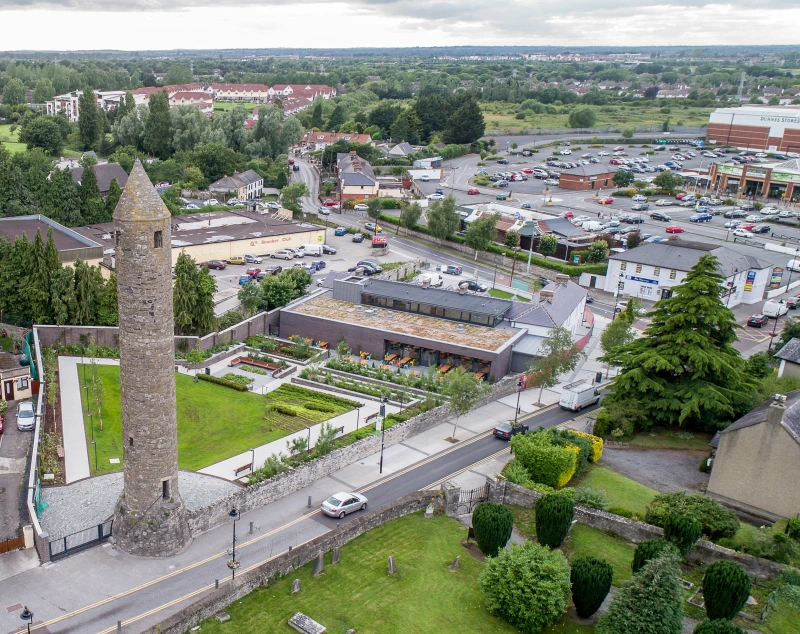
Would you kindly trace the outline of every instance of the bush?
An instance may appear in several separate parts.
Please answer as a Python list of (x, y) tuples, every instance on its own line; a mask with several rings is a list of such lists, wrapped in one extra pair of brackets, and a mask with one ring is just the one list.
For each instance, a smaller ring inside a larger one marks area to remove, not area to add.
[(589, 556), (574, 559), (571, 564), (571, 570), (570, 581), (572, 585), (572, 598), (578, 615), (582, 618), (588, 618), (597, 611), (605, 599), (612, 585), (613, 567), (604, 560)]
[(680, 634), (682, 630), (682, 591), (678, 579), (680, 571), (678, 555), (672, 551), (648, 562), (640, 572), (634, 576), (630, 583), (620, 588), (611, 602), (608, 611), (601, 615), (595, 630), (596, 634)]
[(512, 459), (504, 469), (503, 474), (507, 481), (523, 487), (529, 487), (532, 482), (528, 473), (524, 466), (516, 459)]
[(562, 445), (568, 447), (576, 447), (579, 451), (576, 461), (576, 468), (573, 477), (580, 474), (587, 467), (592, 451), (592, 441), (588, 438), (575, 433), (570, 430), (564, 430), (550, 429), (549, 432), (554, 445)]
[(246, 387), (255, 381), (253, 378), (247, 377), (230, 372), (225, 374), (222, 378), (226, 380)]
[(711, 621), (705, 621), (698, 624), (693, 631), (693, 634), (746, 634), (745, 630), (734, 624), (730, 621), (723, 619), (719, 619)]
[(648, 507), (646, 517), (647, 522), (654, 525), (664, 527), (667, 518), (674, 513), (691, 517), (700, 521), (703, 534), (714, 540), (724, 537), (732, 538), (740, 526), (740, 521), (733, 510), (726, 509), (714, 499), (696, 494), (688, 495), (684, 492), (658, 494)]
[(269, 410), (273, 411), (286, 416), (294, 417), (298, 416), (298, 411), (295, 407), (288, 405), (280, 403), (274, 403), (269, 406)]
[(565, 485), (570, 480), (576, 469), (578, 452), (577, 448), (560, 447), (551, 445), (549, 436), (545, 430), (533, 433), (514, 435), (511, 441), (511, 445), (514, 455), (526, 469), (534, 482), (545, 484), (554, 488), (558, 488)]
[(200, 380), (210, 382), (240, 391), (247, 391), (247, 386), (245, 385), (222, 378), (204, 374), (197, 374), (196, 377)]
[(710, 620), (721, 619), (732, 620), (744, 606), (749, 598), (751, 587), (750, 577), (740, 565), (730, 561), (722, 560), (713, 563), (707, 567), (703, 580), (703, 593), (707, 615)]
[(566, 495), (555, 492), (543, 496), (535, 504), (535, 521), (537, 538), (540, 543), (551, 548), (559, 547), (566, 536), (574, 518), (574, 502)]
[(796, 540), (800, 540), (800, 517), (794, 517), (796, 518), (791, 518), (788, 522), (787, 530), (790, 537)]
[(511, 536), (513, 525), (513, 513), (504, 505), (491, 502), (482, 502), (476, 506), (473, 512), (472, 521), (476, 540), (481, 551), (489, 557), (496, 557), (500, 549), (504, 548)]
[(325, 413), (335, 413), (336, 409), (329, 405), (323, 403), (313, 402), (308, 402), (303, 404), (303, 407), (308, 410), (317, 411)]
[(674, 514), (668, 517), (663, 527), (665, 539), (676, 546), (681, 555), (685, 556), (693, 549), (696, 542), (700, 539), (702, 532), (702, 526), (699, 520), (692, 517), (676, 514)]
[(572, 434), (588, 438), (591, 442), (591, 450), (589, 458), (589, 462), (597, 462), (602, 456), (602, 454), (604, 443), (603, 439), (599, 436), (578, 431), (571, 431)]
[(782, 570), (779, 576), (780, 583), (788, 585), (796, 586), (800, 586), (800, 569), (792, 567), (787, 567)]
[(606, 510), (609, 506), (609, 501), (605, 491), (591, 488), (592, 487), (577, 487), (575, 490), (575, 496), (574, 500), (576, 504), (599, 510)]
[(657, 540), (649, 540), (641, 542), (635, 549), (634, 556), (631, 567), (634, 574), (638, 573), (645, 565), (649, 561), (657, 558), (661, 556), (666, 552), (671, 551), (677, 555), (677, 548), (669, 542), (663, 539)]
[(557, 621), (567, 611), (570, 595), (569, 566), (562, 552), (557, 550), (552, 552), (533, 542), (527, 542), (521, 546), (514, 544), (508, 549), (501, 550), (497, 557), (488, 559), (486, 566), (479, 576), (478, 581), (485, 595), (487, 610), (526, 633), (535, 633)]

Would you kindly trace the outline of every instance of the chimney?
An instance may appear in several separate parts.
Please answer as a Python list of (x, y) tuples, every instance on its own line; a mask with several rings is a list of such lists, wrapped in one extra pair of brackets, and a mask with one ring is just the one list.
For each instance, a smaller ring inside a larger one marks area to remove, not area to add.
[(570, 277), (566, 274), (558, 273), (555, 277), (555, 282), (558, 284), (567, 284), (569, 281)]
[(767, 415), (767, 422), (774, 425), (780, 424), (786, 409), (785, 405), (786, 401), (786, 395), (776, 394), (773, 397), (773, 401), (768, 408)]
[(554, 296), (554, 292), (550, 290), (541, 290), (539, 293), (540, 301), (546, 301), (552, 303)]

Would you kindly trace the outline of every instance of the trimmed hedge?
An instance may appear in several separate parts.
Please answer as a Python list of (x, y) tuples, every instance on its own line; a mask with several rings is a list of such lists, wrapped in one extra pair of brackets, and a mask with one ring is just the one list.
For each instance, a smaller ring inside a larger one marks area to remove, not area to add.
[(247, 391), (247, 386), (222, 378), (204, 374), (197, 374), (196, 377), (201, 380), (213, 383), (239, 391)]
[(666, 551), (671, 551), (677, 554), (677, 548), (671, 543), (662, 538), (658, 540), (647, 540), (639, 543), (635, 550), (631, 567), (634, 574), (638, 573), (645, 565), (649, 561), (657, 558), (663, 555)]
[(722, 560), (714, 562), (707, 567), (703, 580), (703, 594), (707, 616), (710, 620), (721, 619), (732, 620), (745, 605), (749, 597), (751, 589), (751, 581), (749, 575), (739, 564), (730, 561)]
[(336, 411), (335, 408), (323, 403), (312, 402), (308, 402), (303, 405), (304, 409), (318, 411), (325, 413), (333, 413)]
[(475, 536), (478, 546), (485, 555), (491, 557), (496, 557), (500, 549), (504, 548), (511, 536), (513, 528), (513, 515), (509, 508), (501, 504), (490, 502), (482, 502), (474, 508), (472, 520)]
[(693, 631), (693, 634), (746, 634), (746, 631), (737, 625), (726, 619), (717, 619), (712, 621), (706, 621), (699, 623)]
[(576, 470), (579, 451), (577, 447), (555, 446), (551, 444), (550, 438), (546, 431), (542, 430), (538, 432), (514, 435), (511, 441), (511, 447), (516, 458), (525, 468), (534, 482), (541, 483), (554, 488), (562, 487), (571, 479)]
[(696, 494), (688, 495), (684, 492), (657, 494), (647, 509), (646, 522), (663, 528), (671, 515), (675, 513), (695, 518), (702, 524), (702, 533), (712, 540), (732, 537), (740, 527), (740, 522), (734, 510), (724, 508), (721, 504), (714, 499)]
[(613, 568), (607, 561), (591, 556), (585, 556), (572, 560), (570, 580), (572, 585), (572, 595), (577, 614), (582, 618), (588, 618), (596, 612), (602, 604), (611, 588), (613, 576)]
[(589, 455), (589, 462), (597, 462), (602, 456), (604, 442), (602, 438), (585, 432), (573, 431), (570, 433), (587, 438), (592, 442), (590, 457)]
[(574, 504), (572, 496), (557, 492), (543, 495), (535, 504), (535, 522), (537, 539), (539, 543), (550, 548), (556, 548), (561, 544), (568, 533), (574, 517)]
[(668, 517), (663, 527), (665, 539), (676, 546), (682, 556), (686, 556), (694, 547), (696, 543), (700, 538), (702, 533), (702, 525), (696, 518), (677, 514), (674, 514)]

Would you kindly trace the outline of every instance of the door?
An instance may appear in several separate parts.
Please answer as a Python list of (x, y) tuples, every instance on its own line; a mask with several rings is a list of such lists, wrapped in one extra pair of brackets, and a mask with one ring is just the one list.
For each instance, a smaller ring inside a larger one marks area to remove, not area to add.
[(350, 513), (358, 509), (359, 504), (358, 499), (352, 496), (351, 498), (347, 500), (345, 509), (346, 513)]
[(14, 401), (14, 380), (5, 381), (4, 398), (7, 401)]
[(589, 287), (592, 288), (596, 288), (596, 284), (597, 280), (596, 276), (591, 276), (590, 278), (590, 282)]

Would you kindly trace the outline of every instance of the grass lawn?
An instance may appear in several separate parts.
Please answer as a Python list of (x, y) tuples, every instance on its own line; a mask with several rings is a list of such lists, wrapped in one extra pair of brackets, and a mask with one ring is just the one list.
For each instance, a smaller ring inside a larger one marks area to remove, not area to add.
[[(437, 634), (502, 633), (519, 631), (487, 612), (476, 578), (483, 566), (459, 544), (466, 536), (466, 528), (454, 520), (441, 515), (427, 520), (419, 513), (395, 520), (372, 530), (342, 548), (340, 563), (332, 567), (327, 557), (324, 575), (312, 578), (313, 564), (309, 564), (267, 588), (261, 588), (226, 609), (232, 620), (222, 624), (213, 618), (201, 624), (203, 634), (238, 634), (288, 632), (287, 620), (296, 612), (302, 612), (326, 626), (331, 634), (343, 634), (348, 628), (355, 628), (361, 634), (405, 634), (409, 632)], [(387, 557), (394, 556), (398, 571), (393, 577), (386, 574)], [(301, 579), (301, 592), (293, 596), (289, 593), (294, 578)], [(461, 555), (459, 572), (451, 572), (445, 566)], [(552, 632), (591, 632), (557, 626)]]
[[(488, 290), (489, 296), (497, 298), (510, 299), (515, 296), (509, 292), (493, 288)], [(521, 296), (517, 296), (517, 299), (522, 302), (529, 302), (530, 300), (526, 298)]]
[(229, 111), (238, 106), (244, 107), (245, 109), (252, 110), (252, 109), (267, 104), (260, 104), (249, 102), (227, 102), (215, 101), (213, 109), (216, 111)]
[[(283, 419), (292, 419), (292, 423), (302, 427), (324, 421), (352, 408), (329, 400), (323, 394), (284, 384), (266, 397), (269, 403), (290, 403), (302, 413), (295, 417), (280, 416), (274, 412), (265, 420), (265, 397), (246, 392), (241, 392), (208, 382), (194, 383), (192, 376), (176, 374), (179, 468), (189, 470), (197, 470), (260, 445), (276, 440), (291, 433), (285, 426), (279, 426)], [(119, 366), (97, 366), (98, 376), (104, 386), (105, 394), (102, 407), (103, 431), (99, 430), (97, 416), (93, 417), (97, 445), (98, 469), (94, 470), (91, 449), (91, 429), (85, 401), (83, 407), (92, 474), (122, 470), (122, 430), (120, 396)], [(334, 406), (335, 413), (303, 409), (302, 404), (308, 402), (321, 402)], [(110, 464), (110, 458), (119, 458), (120, 464)], [(91, 368), (87, 363), (86, 371), (89, 376)]]
[(4, 125), (0, 125), (0, 144), (8, 150), (11, 154), (24, 152), (27, 151), (26, 144), (19, 142), (18, 137), (19, 131), (18, 127), (12, 134), (11, 129), (11, 124), (6, 124)]
[(7, 350), (5, 351), (10, 351), (12, 347), (13, 342), (11, 337), (0, 337), (0, 349)]
[(576, 487), (581, 486), (604, 490), (610, 502), (610, 512), (617, 512), (615, 508), (622, 509), (642, 519), (645, 515), (647, 506), (653, 499), (658, 492), (632, 480), (605, 467), (590, 464), (581, 477), (570, 485)]
[(613, 584), (619, 587), (623, 581), (630, 580), (632, 576), (631, 565), (633, 558), (635, 547), (631, 545), (623, 538), (576, 522), (570, 532), (568, 545), (571, 559), (578, 557), (589, 555), (604, 559), (610, 563), (614, 569)]
[(713, 435), (699, 433), (662, 429), (658, 428), (651, 431), (635, 434), (628, 442), (630, 446), (635, 447), (657, 449), (676, 449), (709, 451), (708, 443), (711, 439)]

